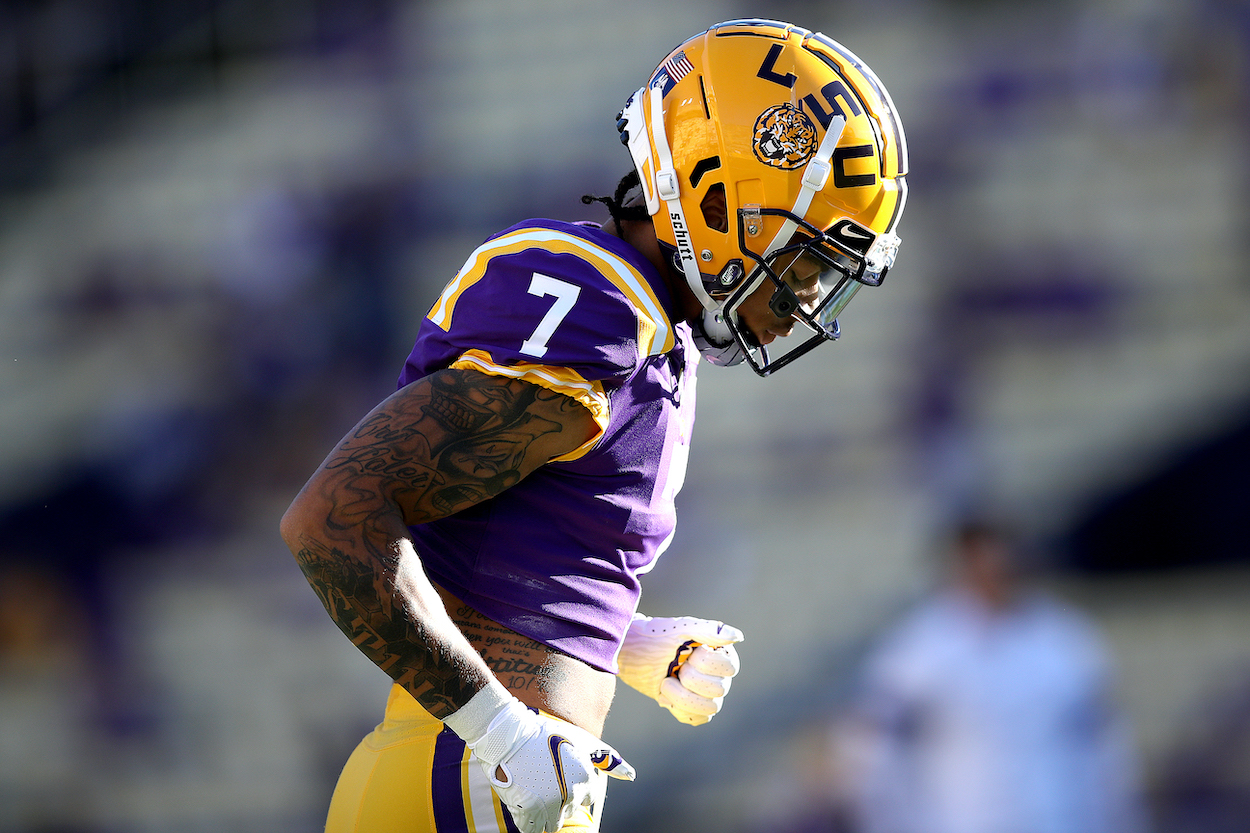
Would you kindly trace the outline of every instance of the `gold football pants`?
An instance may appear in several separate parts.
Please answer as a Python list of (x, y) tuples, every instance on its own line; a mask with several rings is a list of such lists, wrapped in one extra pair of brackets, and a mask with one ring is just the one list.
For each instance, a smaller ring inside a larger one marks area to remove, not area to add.
[[(400, 686), (392, 686), (383, 722), (358, 745), (343, 769), (332, 798), (325, 833), (518, 833), (510, 816), (493, 791), (481, 767), (460, 738), (427, 713)], [(562, 829), (562, 833), (597, 833), (607, 778), (595, 778), (599, 790), (591, 813), (582, 808)]]

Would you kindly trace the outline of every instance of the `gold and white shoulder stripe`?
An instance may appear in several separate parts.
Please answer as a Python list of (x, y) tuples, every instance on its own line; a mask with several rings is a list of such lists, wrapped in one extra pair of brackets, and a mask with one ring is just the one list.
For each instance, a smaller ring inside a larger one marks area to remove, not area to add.
[(529, 228), (518, 230), (488, 241), (475, 249), (457, 275), (447, 286), (428, 314), (430, 321), (445, 331), (449, 329), (457, 302), (464, 291), (483, 277), (490, 259), (499, 255), (519, 253), (531, 248), (540, 247), (552, 252), (576, 255), (591, 265), (621, 291), (634, 308), (638, 329), (637, 333), (640, 356), (660, 355), (671, 350), (675, 344), (675, 337), (668, 317), (650, 285), (638, 270), (617, 255), (598, 245), (571, 234), (545, 228)]

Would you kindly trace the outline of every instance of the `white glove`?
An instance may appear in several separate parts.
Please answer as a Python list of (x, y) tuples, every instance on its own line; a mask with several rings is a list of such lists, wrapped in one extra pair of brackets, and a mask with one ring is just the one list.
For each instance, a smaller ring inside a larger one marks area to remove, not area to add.
[(571, 723), (535, 712), (516, 699), (498, 681), (492, 681), (460, 709), (443, 721), (466, 742), (522, 833), (554, 833), (581, 807), (592, 803), (595, 790), (594, 779), (607, 776), (632, 781), (636, 772), (611, 746)]
[(740, 670), (740, 663), (734, 644), (745, 637), (738, 629), (720, 622), (689, 617), (665, 618), (635, 614), (618, 656), (619, 676), (624, 682), (655, 700), (680, 721), (692, 725), (704, 725), (720, 710), (734, 675)]

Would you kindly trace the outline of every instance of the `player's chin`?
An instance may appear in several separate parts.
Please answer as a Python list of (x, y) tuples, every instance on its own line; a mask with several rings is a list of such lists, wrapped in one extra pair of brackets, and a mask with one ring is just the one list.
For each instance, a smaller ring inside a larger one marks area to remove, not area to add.
[(793, 321), (772, 326), (765, 330), (763, 336), (757, 339), (758, 343), (762, 345), (768, 345), (780, 338), (786, 338), (793, 332), (794, 326)]

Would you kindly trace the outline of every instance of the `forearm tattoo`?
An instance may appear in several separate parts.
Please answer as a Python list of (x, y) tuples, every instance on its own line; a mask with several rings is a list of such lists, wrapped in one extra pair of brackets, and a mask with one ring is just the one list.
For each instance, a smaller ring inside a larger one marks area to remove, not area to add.
[(407, 526), (446, 516), (498, 494), (553, 456), (577, 448), (586, 413), (574, 400), (530, 384), (469, 371), (447, 370), (397, 392), (372, 411), (333, 451), (308, 486), (325, 510), (324, 522), (311, 535), (304, 533), (295, 552), (298, 563), (333, 620), (355, 646), (411, 693), (437, 718), (460, 707), (479, 685), (449, 641), (454, 636), (425, 621), (412, 594), (433, 593), (422, 575), (415, 583), (402, 580), (398, 542), (407, 537)]
[(308, 541), (296, 554), (297, 562), (331, 618), (348, 639), (375, 664), (411, 693), (434, 717), (441, 718), (454, 711), (471, 697), (480, 683), (449, 648), (442, 635), (426, 631), (420, 619), (410, 616), (393, 589), (394, 566), (381, 559), (372, 563), (350, 555), (344, 550)]

